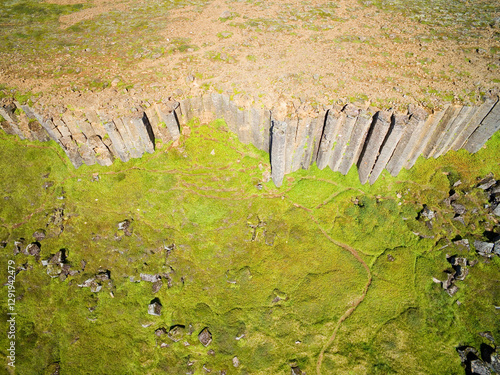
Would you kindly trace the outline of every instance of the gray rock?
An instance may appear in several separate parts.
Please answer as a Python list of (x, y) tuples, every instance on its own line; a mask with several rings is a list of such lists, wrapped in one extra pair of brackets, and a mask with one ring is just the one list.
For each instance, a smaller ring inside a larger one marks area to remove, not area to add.
[(41, 250), (39, 244), (35, 243), (32, 243), (28, 245), (25, 250), (27, 254), (28, 254), (32, 256), (39, 256)]
[[(500, 374), (500, 354), (496, 353), (494, 354), (492, 354), (490, 358), (490, 365), (493, 370), (498, 374)], [(498, 352), (498, 347), (497, 350)]]
[(152, 288), (152, 290), (153, 294), (157, 293), (161, 288), (163, 284), (162, 280), (161, 279), (153, 283)]
[(143, 281), (150, 282), (154, 283), (161, 279), (161, 277), (157, 274), (145, 274), (141, 273), (140, 276), (141, 280)]
[(203, 329), (198, 336), (199, 341), (206, 347), (212, 342), (212, 335), (208, 328), (207, 327)]
[(482, 360), (478, 359), (471, 361), (471, 370), (472, 374), (485, 375), (490, 375), (491, 373), (488, 367)]
[(175, 342), (178, 342), (182, 339), (185, 334), (185, 326), (181, 325), (176, 325), (172, 326), (167, 334), (170, 339)]
[(46, 231), (43, 229), (38, 229), (33, 233), (33, 237), (37, 240), (35, 241), (40, 241), (44, 239), (46, 236)]
[(498, 101), (487, 115), (481, 122), (478, 128), (474, 131), (465, 144), (464, 147), (468, 152), (474, 153), (478, 151), (494, 133), (500, 129), (500, 105)]
[(494, 243), (490, 243), (476, 240), (474, 243), (474, 246), (477, 252), (481, 255), (485, 256), (489, 256), (492, 252), (495, 245)]
[(468, 239), (463, 239), (459, 240), (453, 241), (454, 244), (458, 246), (462, 246), (466, 248), (468, 250), (470, 250), (470, 245)]
[(493, 177), (491, 174), (487, 176), (479, 182), (477, 188), (484, 190), (486, 190), (490, 188), (497, 183), (497, 182)]
[(446, 290), (447, 293), (451, 296), (452, 296), (460, 289), (455, 285), (454, 284), (452, 285), (447, 289)]
[(424, 205), (424, 207), (422, 211), (421, 210), (421, 215), (425, 220), (429, 220), (430, 221), (435, 218), (436, 214), (436, 212), (428, 208), (427, 205)]
[(155, 335), (159, 337), (163, 336), (163, 335), (167, 334), (166, 328), (162, 327), (155, 330)]
[(494, 209), (492, 211), (493, 214), (497, 216), (500, 216), (500, 204), (496, 205)]
[(162, 307), (160, 303), (156, 301), (155, 301), (148, 305), (148, 314), (156, 316), (160, 316), (161, 314), (161, 309)]
[(98, 293), (102, 288), (102, 285), (97, 282), (95, 280), (90, 283), (90, 291), (94, 293)]
[(240, 362), (238, 358), (235, 356), (234, 358), (233, 356), (232, 362), (234, 367), (236, 368), (240, 366)]
[(300, 368), (301, 367), (296, 366), (292, 366), (294, 367), (291, 367), (291, 375), (302, 375), (304, 374)]
[(272, 179), (276, 186), (281, 187), (285, 172), (286, 152), (286, 139), (287, 123), (285, 122), (273, 121), (272, 132), (271, 159), (271, 169)]
[(453, 208), (455, 213), (459, 215), (463, 215), (467, 211), (464, 205), (453, 202), (451, 205)]
[(47, 271), (46, 271), (49, 276), (53, 278), (59, 277), (62, 271), (62, 265), (60, 264), (49, 264), (51, 263), (47, 264)]

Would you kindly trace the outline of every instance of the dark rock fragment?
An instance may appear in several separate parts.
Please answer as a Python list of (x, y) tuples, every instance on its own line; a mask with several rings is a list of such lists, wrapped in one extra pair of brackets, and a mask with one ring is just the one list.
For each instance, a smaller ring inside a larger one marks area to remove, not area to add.
[(28, 245), (25, 250), (27, 254), (33, 256), (38, 257), (40, 253), (41, 249), (40, 248), (40, 244), (36, 242), (35, 242)]
[(161, 277), (157, 274), (145, 274), (141, 273), (140, 276), (142, 281), (150, 282), (154, 283), (161, 279)]
[(481, 241), (476, 240), (474, 243), (474, 246), (477, 252), (478, 253), (483, 256), (491, 256), (491, 254), (495, 245), (496, 244), (492, 243)]
[(300, 369), (301, 368), (297, 366), (293, 366), (292, 368), (291, 366), (291, 375), (302, 375), (305, 373)]
[(171, 340), (175, 342), (179, 342), (183, 337), (185, 333), (185, 326), (183, 325), (175, 325), (171, 327), (167, 335)]
[(166, 328), (162, 327), (155, 330), (155, 335), (159, 337), (163, 335), (167, 334)]
[(161, 314), (161, 310), (162, 306), (158, 299), (156, 297), (148, 306), (148, 314), (156, 316), (160, 316)]
[(489, 175), (484, 178), (478, 183), (477, 188), (484, 190), (486, 190), (496, 184), (496, 180), (494, 179), (492, 174), (490, 173)]
[(467, 211), (464, 205), (463, 205), (455, 202), (450, 205), (453, 207), (454, 211), (457, 215), (463, 215)]
[(125, 219), (127, 220), (121, 221), (123, 222), (118, 223), (118, 230), (122, 230), (126, 236), (130, 236), (132, 235), (131, 220)]
[(199, 341), (206, 347), (212, 342), (212, 335), (207, 327), (205, 327), (200, 333), (198, 336)]
[(491, 373), (488, 367), (482, 360), (478, 359), (471, 361), (471, 370), (472, 374), (485, 375), (490, 375)]
[(152, 284), (152, 290), (153, 294), (157, 293), (161, 288), (163, 283), (161, 279), (157, 281)]
[(46, 231), (43, 229), (38, 229), (33, 233), (33, 237), (34, 237), (36, 241), (40, 241), (44, 239), (46, 236)]
[(461, 239), (459, 240), (453, 241), (454, 244), (458, 246), (466, 248), (468, 250), (470, 250), (470, 247), (468, 239)]

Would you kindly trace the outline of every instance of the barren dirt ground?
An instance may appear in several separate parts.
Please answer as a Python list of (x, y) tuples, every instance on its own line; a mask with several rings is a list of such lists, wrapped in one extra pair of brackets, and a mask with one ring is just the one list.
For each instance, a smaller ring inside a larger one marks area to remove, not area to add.
[[(369, 101), (377, 107), (395, 107), (415, 103), (432, 108), (451, 102), (476, 103), (486, 91), (499, 88), (500, 44), (500, 7), (493, 1), (473, 1), (462, 10), (435, 1), (422, 6), (417, 2), (408, 3), (408, 10), (404, 11), (405, 2), (359, 2), (351, 0), (327, 1), (277, 1), (273, 2), (241, 1), (172, 1), (166, 9), (151, 1), (139, 2), (133, 0), (118, 2), (107, 1), (49, 0), (55, 6), (81, 3), (85, 8), (59, 15), (54, 23), (57, 29), (41, 35), (42, 43), (35, 38), (33, 50), (26, 46), (27, 41), (16, 42), (7, 29), (2, 32), (13, 48), (1, 51), (0, 60), (0, 82), (23, 91), (64, 94), (50, 100), (67, 104), (90, 90), (95, 92), (107, 87), (126, 86), (131, 96), (158, 100), (171, 95), (189, 96), (213, 90), (230, 94), (244, 94), (247, 102), (261, 102), (271, 107), (281, 100), (325, 104)], [(116, 90), (107, 90), (112, 97)]]

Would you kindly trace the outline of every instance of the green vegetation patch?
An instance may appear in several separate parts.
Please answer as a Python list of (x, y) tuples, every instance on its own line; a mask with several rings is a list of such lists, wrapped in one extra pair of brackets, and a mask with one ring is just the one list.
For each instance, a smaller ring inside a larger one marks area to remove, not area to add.
[[(355, 167), (346, 176), (313, 166), (287, 176), (280, 190), (262, 178), (270, 172), (269, 156), (250, 145), (242, 145), (221, 120), (208, 125), (190, 122), (190, 133), (177, 148), (166, 145), (151, 155), (125, 163), (116, 160), (111, 167), (83, 166), (75, 170), (57, 144), (29, 142), (0, 133), (0, 162), (3, 172), (0, 182), (0, 239), (1, 279), (7, 280), (7, 261), (16, 262), (16, 373), (42, 373), (59, 368), (61, 373), (77, 374), (114, 372), (126, 374), (203, 373), (225, 371), (229, 374), (288, 374), (292, 365), (314, 374), (322, 349), (321, 374), (376, 373), (438, 374), (463, 372), (455, 347), (482, 344), (478, 333), (487, 330), (500, 338), (497, 313), (490, 307), (500, 305), (497, 288), (499, 258), (484, 259), (473, 250), (461, 249), (450, 240), (458, 238), (485, 239), (484, 231), (497, 229), (486, 208), (487, 196), (474, 185), (489, 172), (500, 177), (497, 155), (500, 151), (500, 135), (495, 135), (479, 153), (451, 152), (437, 159), (419, 160), (414, 168), (393, 178), (385, 171), (374, 185), (360, 185)], [(477, 263), (464, 281), (457, 281), (459, 292), (451, 298), (432, 278), (445, 278), (444, 273), (450, 266), (445, 254), (459, 254)], [(443, 201), (456, 181), (461, 204), (479, 209), (465, 216), (468, 228), (453, 220), (453, 213)], [(424, 204), (438, 213), (432, 227), (419, 217)], [(197, 337), (207, 327), (213, 340), (205, 347)], [(148, 304), (161, 303), (160, 316), (148, 314)], [(37, 255), (28, 255), (25, 248), (35, 241), (40, 249)], [(52, 259), (62, 248), (64, 272)], [(159, 275), (160, 282), (144, 281), (145, 275)], [(4, 316), (8, 308), (4, 292), (0, 307)], [(0, 344), (7, 348), (7, 337), (1, 336)], [(348, 318), (338, 323), (350, 311)]]

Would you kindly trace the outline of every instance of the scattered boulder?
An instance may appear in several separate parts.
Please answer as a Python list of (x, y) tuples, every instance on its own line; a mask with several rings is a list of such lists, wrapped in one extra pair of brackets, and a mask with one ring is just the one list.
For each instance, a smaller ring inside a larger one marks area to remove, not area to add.
[(299, 368), (301, 367), (296, 366), (292, 366), (291, 369), (291, 375), (305, 375), (305, 373)]
[(500, 374), (500, 353), (498, 353), (498, 349), (495, 344), (495, 340), (490, 332), (482, 332), (478, 334), (488, 340), (493, 345), (489, 345), (485, 343), (481, 344), (479, 351), (470, 346), (463, 346), (456, 349), (460, 357), (462, 364), (465, 368), (466, 374), (489, 375), (493, 373)]
[(464, 247), (466, 250), (470, 250), (470, 245), (468, 239), (459, 239), (461, 240), (457, 240), (453, 241), (454, 244), (460, 247)]
[(161, 276), (160, 276), (157, 274), (153, 275), (149, 274), (145, 274), (141, 273), (140, 276), (142, 281), (150, 282), (154, 283), (160, 280), (161, 280)]
[(232, 362), (234, 367), (236, 368), (240, 366), (240, 362), (238, 358), (235, 356), (234, 358), (233, 356)]
[(491, 373), (488, 367), (482, 360), (478, 359), (471, 361), (471, 370), (472, 374), (485, 375), (490, 375)]
[(37, 242), (33, 242), (26, 247), (25, 252), (26, 254), (37, 257), (38, 258), (40, 254), (41, 248), (40, 244)]
[(474, 240), (474, 246), (476, 250), (477, 253), (483, 256), (491, 257), (495, 244), (487, 242), (481, 241), (476, 240), (475, 242)]
[(22, 252), (23, 252), (25, 240), (24, 238), (20, 238), (19, 240), (14, 241), (14, 247), (13, 254), (16, 255)]
[(131, 220), (125, 219), (127, 220), (121, 221), (123, 222), (118, 223), (118, 230), (119, 230), (123, 231), (126, 236), (131, 236), (133, 231), (131, 227)]
[(453, 207), (454, 211), (457, 215), (463, 215), (467, 211), (465, 206), (461, 204), (455, 202), (450, 205)]
[(419, 213), (419, 217), (423, 217), (425, 221), (429, 221), (433, 220), (436, 216), (436, 212), (432, 210), (426, 205), (424, 203), (422, 211)]
[(183, 325), (175, 325), (171, 327), (167, 335), (171, 340), (175, 342), (179, 342), (183, 337), (185, 334), (185, 326)]
[(152, 290), (153, 294), (157, 293), (161, 288), (163, 283), (161, 279), (157, 281), (152, 284)]
[(484, 190), (486, 190), (490, 188), (494, 185), (495, 185), (497, 181), (494, 178), (492, 173), (490, 173), (478, 183), (477, 188)]
[(208, 328), (206, 327), (199, 333), (198, 337), (199, 341), (206, 347), (212, 342), (212, 335)]
[(34, 237), (36, 241), (42, 241), (46, 236), (46, 231), (43, 229), (38, 229), (33, 233), (33, 237)]
[(163, 335), (167, 334), (166, 328), (162, 327), (155, 330), (155, 335), (159, 337), (163, 336)]
[(161, 314), (161, 310), (162, 306), (159, 300), (158, 299), (154, 299), (148, 306), (148, 314), (156, 316), (160, 316)]

